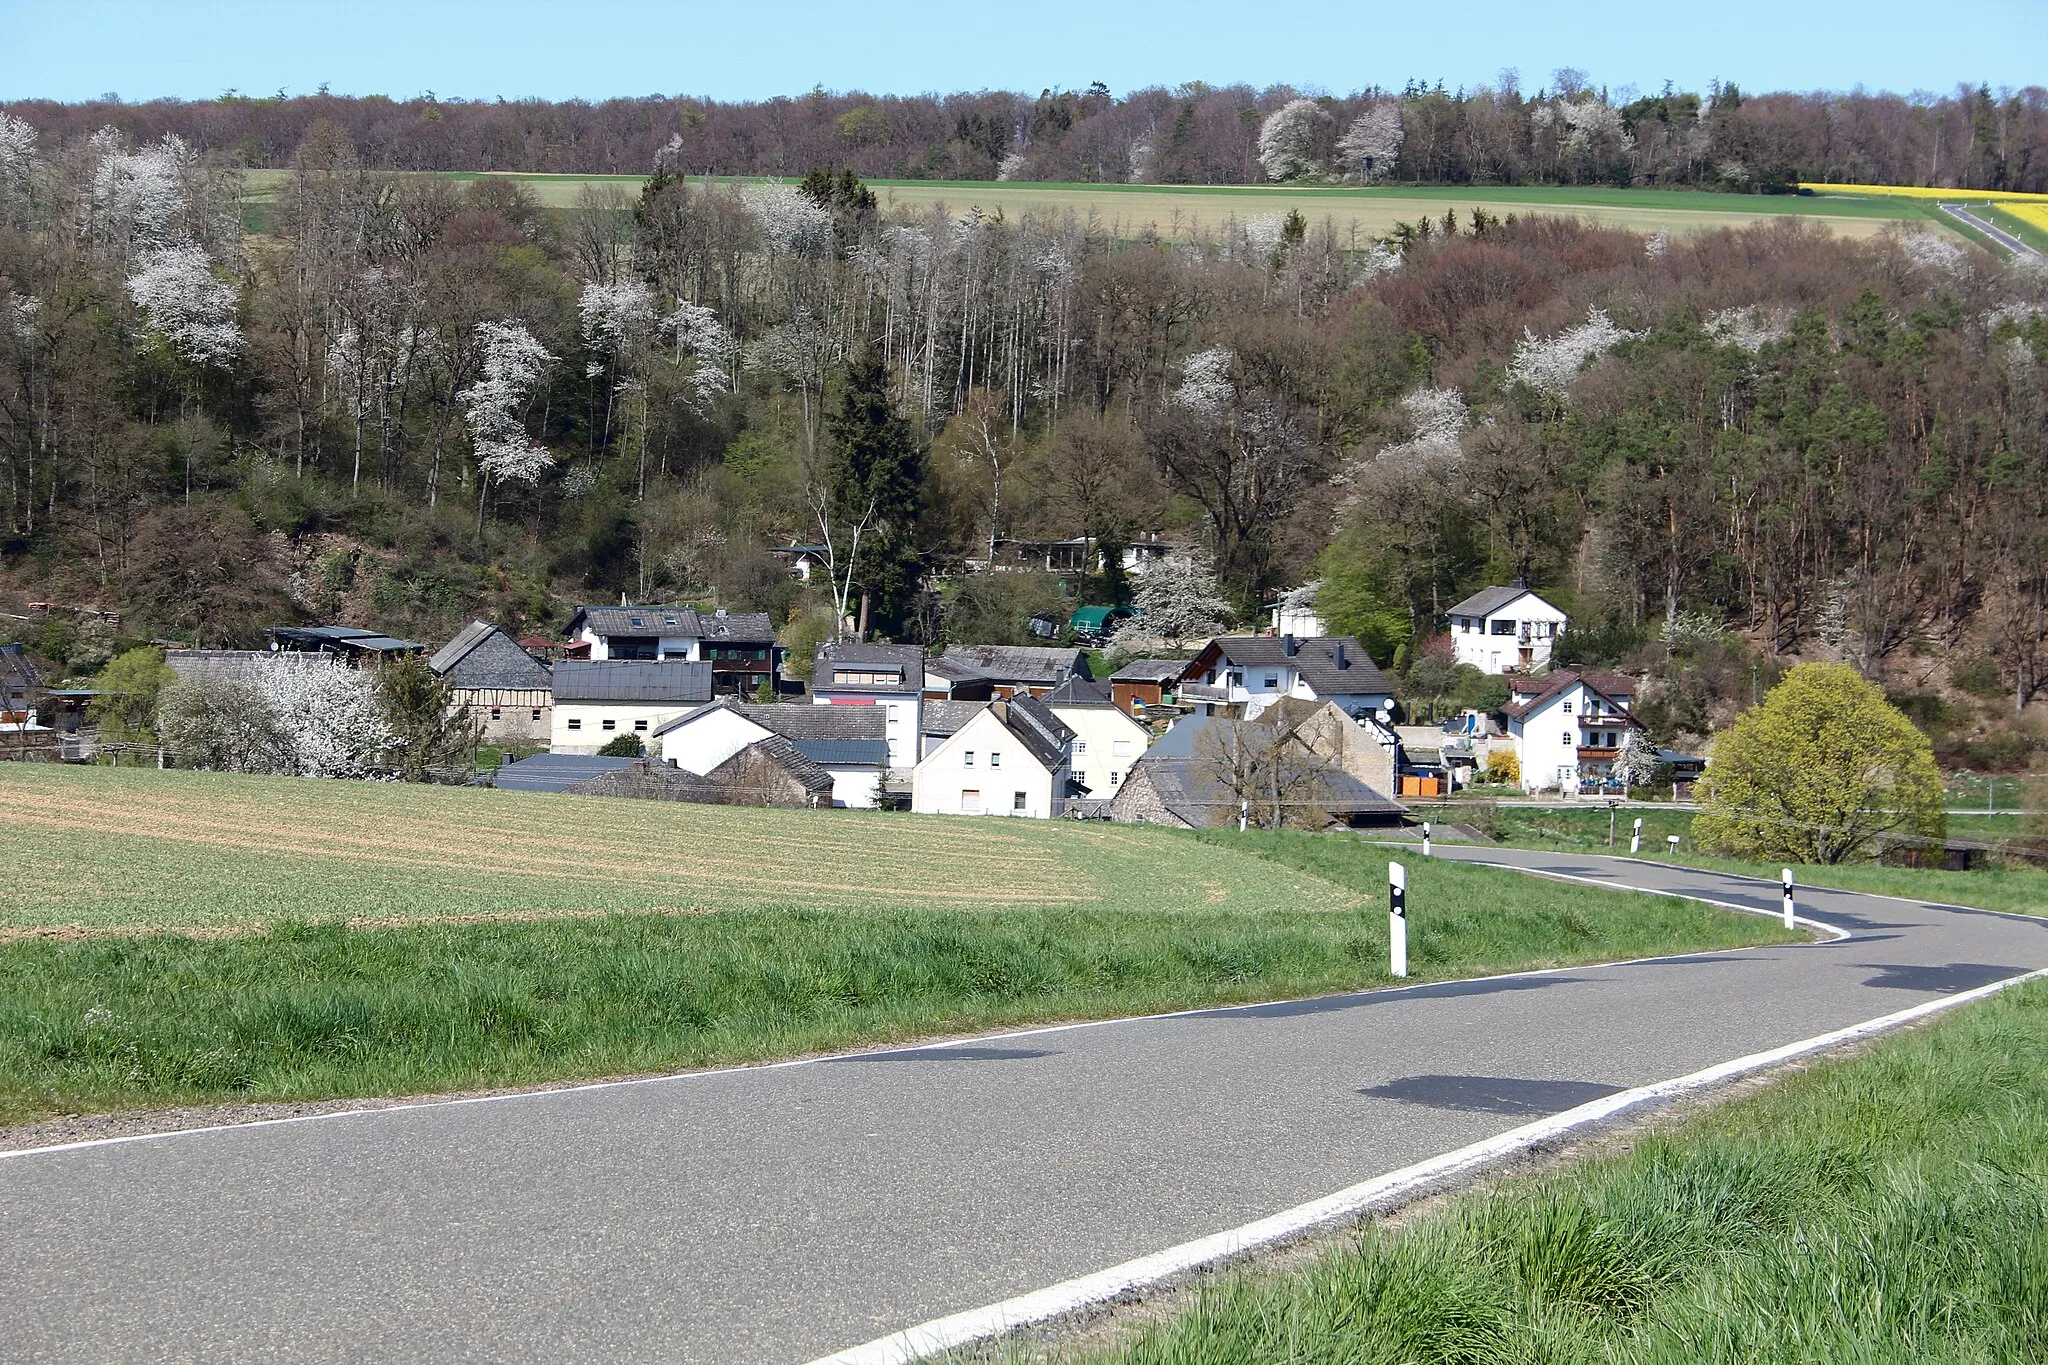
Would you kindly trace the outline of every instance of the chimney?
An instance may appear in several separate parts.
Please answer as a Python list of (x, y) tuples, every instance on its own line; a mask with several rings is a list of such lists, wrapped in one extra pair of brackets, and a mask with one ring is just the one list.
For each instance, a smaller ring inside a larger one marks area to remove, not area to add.
[(1291, 658), (1298, 654), (1299, 642), (1291, 632), (1282, 636), (1283, 655)]
[(1332, 660), (1335, 667), (1340, 670), (1347, 669), (1349, 665), (1346, 656), (1345, 646), (1341, 640), (1332, 641), (1331, 650)]

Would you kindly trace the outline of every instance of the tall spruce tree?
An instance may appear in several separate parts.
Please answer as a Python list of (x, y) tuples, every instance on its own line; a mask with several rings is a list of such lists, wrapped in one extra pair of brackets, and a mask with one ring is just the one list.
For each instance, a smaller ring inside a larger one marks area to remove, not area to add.
[(927, 502), (928, 463), (925, 444), (893, 407), (888, 392), (888, 372), (879, 354), (870, 348), (852, 359), (838, 410), (827, 425), (834, 445), (829, 482), (835, 517), (848, 524), (858, 523), (873, 508), (853, 576), (861, 595), (860, 629), (899, 637), (913, 616), (921, 565), (916, 528)]

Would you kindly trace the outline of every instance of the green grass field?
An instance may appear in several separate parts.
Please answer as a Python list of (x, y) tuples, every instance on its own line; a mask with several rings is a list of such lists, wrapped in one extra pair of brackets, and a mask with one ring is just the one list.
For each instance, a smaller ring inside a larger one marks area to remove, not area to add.
[[(898, 180), (869, 181), (886, 211), (915, 214), (941, 204), (958, 215), (975, 206), (985, 212), (1059, 214), (1071, 211), (1115, 236), (1134, 237), (1149, 229), (1172, 239), (1218, 229), (1230, 218), (1242, 220), (1299, 209), (1313, 224), (1328, 220), (1339, 235), (1363, 240), (1388, 233), (1396, 223), (1455, 210), (1463, 220), (1475, 205), (1497, 214), (1570, 214), (1608, 226), (1685, 235), (1790, 216), (1823, 219), (1833, 230), (1852, 236), (1872, 235), (1899, 220), (1955, 226), (1922, 200), (1849, 194), (1746, 196), (1700, 191), (1533, 187), (1374, 187), (1188, 186)], [(645, 177), (514, 174), (545, 206), (573, 208), (585, 185), (613, 185), (635, 195)], [(291, 173), (259, 170), (246, 173), (247, 199), (259, 211)], [(451, 172), (446, 177), (460, 182), (480, 178), (481, 172)]]
[(1119, 1365), (1284, 1361), (1292, 1365), (1676, 1365), (1766, 1362), (2028, 1362), (2048, 1359), (2048, 1069), (2048, 988), (2036, 983), (1850, 1060), (1828, 1063), (1615, 1154), (1458, 1198), (1398, 1229), (1367, 1229), (1355, 1242), (1288, 1273), (1239, 1272), (1176, 1316), (1137, 1331), (1120, 1349), (1059, 1359)]
[[(1161, 830), (836, 812), (783, 812), (460, 789), (0, 764), (0, 798), (10, 811), (0, 852), (0, 1124), (62, 1113), (239, 1099), (311, 1099), (502, 1086), (728, 1063), (995, 1026), (1317, 994), (1386, 983), (1385, 851), (1355, 838), (1227, 833), (1198, 838)], [(1782, 940), (1773, 923), (1661, 897), (1603, 893), (1440, 861), (1411, 869), (1411, 967), (1418, 980)]]

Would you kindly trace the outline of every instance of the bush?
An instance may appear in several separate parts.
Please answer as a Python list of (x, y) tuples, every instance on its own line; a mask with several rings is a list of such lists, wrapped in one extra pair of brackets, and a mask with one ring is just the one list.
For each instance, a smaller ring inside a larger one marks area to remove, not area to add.
[(178, 680), (165, 661), (163, 649), (151, 646), (128, 650), (111, 661), (97, 679), (98, 694), (89, 707), (90, 718), (100, 726), (104, 738), (119, 742), (152, 742), (156, 737), (156, 718), (161, 692)]
[(1511, 750), (1496, 750), (1489, 755), (1485, 771), (1491, 781), (1505, 785), (1520, 785), (1521, 773), (1518, 754)]
[(634, 734), (619, 734), (609, 741), (598, 751), (599, 756), (627, 758), (636, 758), (644, 756), (644, 746), (640, 738)]
[(2006, 695), (2006, 689), (1996, 664), (1992, 659), (1980, 657), (1952, 666), (1949, 678), (1955, 687), (1971, 695), (1987, 700), (2000, 699)]

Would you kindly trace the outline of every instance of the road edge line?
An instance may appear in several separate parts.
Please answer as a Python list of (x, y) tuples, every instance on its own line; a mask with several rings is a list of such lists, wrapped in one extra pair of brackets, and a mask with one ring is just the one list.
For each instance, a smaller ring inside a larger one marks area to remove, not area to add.
[(2037, 979), (2048, 978), (2047, 967), (1674, 1078), (1611, 1095), (1239, 1227), (977, 1309), (946, 1316), (812, 1360), (807, 1365), (903, 1365), (1112, 1300), (1187, 1272), (1213, 1266), (1363, 1212), (1376, 1204), (1645, 1104), (1669, 1099), (1782, 1064), (1797, 1057), (1889, 1031)]

